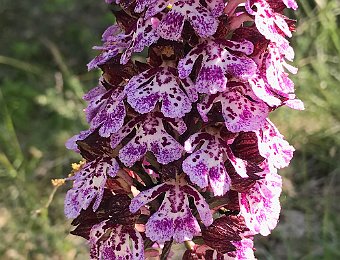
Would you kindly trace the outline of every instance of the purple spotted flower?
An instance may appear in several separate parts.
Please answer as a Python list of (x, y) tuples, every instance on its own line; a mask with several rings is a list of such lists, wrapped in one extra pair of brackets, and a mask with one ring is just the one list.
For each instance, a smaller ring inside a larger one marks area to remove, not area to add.
[(224, 255), (224, 259), (227, 260), (252, 260), (256, 259), (254, 255), (254, 243), (252, 237), (246, 237), (239, 241), (232, 242), (234, 246), (238, 249), (232, 252), (229, 252)]
[(243, 131), (253, 131), (258, 129), (264, 125), (270, 110), (268, 106), (263, 101), (258, 99), (250, 88), (245, 84), (238, 82), (229, 82), (227, 85), (228, 91), (220, 92), (217, 94), (210, 95), (205, 97), (202, 102), (197, 105), (198, 110), (204, 122), (209, 121), (208, 114), (214, 104), (218, 102), (221, 104), (221, 112), (223, 116), (225, 124), (228, 130), (235, 133)]
[(280, 54), (279, 50), (275, 44), (272, 43), (267, 46), (267, 52), (262, 59), (258, 61), (260, 69), (257, 72), (255, 77), (249, 79), (249, 84), (256, 96), (266, 102), (269, 106), (274, 107), (280, 106), (284, 104), (294, 109), (303, 110), (303, 103), (295, 97), (294, 92), (294, 84), (291, 79), (289, 79), (287, 71), (294, 74), (297, 73), (297, 69), (286, 62), (284, 55)]
[(164, 199), (157, 212), (156, 212), (151, 216), (146, 224), (146, 236), (152, 240), (162, 243), (171, 240), (172, 238), (179, 243), (190, 240), (195, 236), (199, 234), (201, 230), (197, 220), (193, 215), (189, 205), (188, 195), (193, 198), (195, 207), (202, 222), (205, 226), (209, 226), (213, 220), (209, 207), (203, 196), (195, 189), (188, 185), (173, 181), (164, 183), (141, 193), (133, 199), (130, 205), (130, 209), (133, 213), (140, 209), (143, 206), (155, 199), (164, 192), (165, 194)]
[(87, 163), (73, 176), (68, 179), (74, 180), (73, 188), (68, 191), (65, 200), (65, 215), (69, 218), (74, 218), (79, 215), (81, 210), (86, 210), (89, 206), (93, 200), (95, 201), (92, 207), (94, 212), (97, 210), (102, 199), (106, 182), (108, 176), (115, 177), (119, 169), (119, 166), (116, 160), (112, 158), (100, 158), (100, 159)]
[(256, 132), (258, 139), (258, 145), (260, 153), (263, 157), (268, 159), (269, 164), (272, 164), (275, 168), (279, 169), (288, 166), (295, 150), (283, 137), (278, 130), (268, 118), (265, 126)]
[[(255, 17), (254, 21), (259, 32), (264, 35), (267, 39), (274, 43), (278, 45), (280, 52), (285, 55), (287, 59), (292, 60), (294, 57), (294, 52), (288, 41), (284, 36), (292, 37), (292, 35), (289, 26), (285, 20), (285, 17), (280, 13), (275, 12), (270, 5), (266, 0), (246, 0), (246, 9), (249, 14)], [(256, 9), (256, 11), (253, 10)]]
[(211, 40), (198, 45), (189, 52), (185, 58), (180, 61), (178, 67), (180, 78), (187, 78), (194, 68), (195, 61), (201, 57), (202, 59), (202, 64), (199, 70), (195, 85), (196, 88), (199, 93), (215, 94), (217, 92), (222, 92), (226, 90), (227, 86), (228, 76), (242, 80), (246, 80), (254, 76), (257, 68), (255, 62), (247, 56), (253, 52), (253, 47), (252, 43), (248, 41), (238, 42), (227, 40), (217, 39), (219, 40)]
[(136, 0), (136, 5), (135, 12), (141, 12), (146, 9), (145, 19), (151, 17), (169, 8), (169, 11), (161, 21), (157, 29), (160, 36), (165, 39), (174, 40), (180, 40), (185, 21), (188, 21), (196, 32), (200, 37), (207, 37), (213, 35), (216, 31), (219, 23), (218, 18), (223, 12), (224, 4), (224, 0), (204, 0), (204, 5), (198, 0)]
[[(123, 125), (126, 114), (125, 106), (123, 101), (124, 97), (123, 89), (121, 88), (111, 89), (107, 91), (103, 91), (103, 87), (98, 87), (91, 91), (96, 93), (89, 101), (89, 105), (85, 110), (91, 129), (99, 129), (99, 134), (104, 137), (109, 137), (112, 133), (116, 133)], [(89, 99), (89, 92), (85, 97), (85, 99)]]
[(114, 195), (109, 189), (105, 189), (103, 198), (96, 212), (89, 210), (82, 210), (77, 218), (71, 224), (77, 227), (70, 233), (80, 236), (88, 240), (90, 247), (90, 259), (119, 259), (142, 260), (144, 259), (144, 248), (142, 235), (135, 229), (134, 222), (141, 212), (131, 213), (128, 208), (131, 201), (128, 195), (122, 194)]
[(278, 222), (280, 211), (280, 205), (279, 198), (281, 193), (282, 181), (281, 176), (272, 171), (265, 174), (265, 178), (258, 180), (254, 186), (246, 192), (239, 194), (240, 208), (240, 213), (245, 219), (246, 224), (249, 229), (255, 234), (259, 233), (262, 235), (266, 236), (270, 234), (271, 230), (275, 228)]
[(144, 250), (143, 239), (140, 233), (134, 230), (126, 228), (124, 225), (111, 224), (109, 219), (93, 226), (90, 232), (90, 238), (89, 242), (91, 247), (90, 256), (91, 254), (91, 259), (116, 259), (139, 260), (144, 260)]
[[(130, 134), (135, 128), (136, 130), (134, 137), (123, 147), (119, 150), (119, 158), (126, 166), (131, 167), (136, 161), (141, 160), (148, 151), (153, 153), (159, 163), (167, 164), (180, 158), (183, 148), (164, 128), (163, 121), (156, 113), (139, 117), (137, 122), (130, 121), (115, 135), (111, 135), (111, 142), (112, 148), (116, 148), (123, 138)], [(178, 133), (183, 133), (186, 128), (185, 124), (181, 121), (177, 122), (172, 120), (167, 122), (177, 128)]]
[(87, 65), (89, 70), (91, 70), (99, 66), (104, 64), (108, 61), (116, 56), (120, 53), (124, 53), (121, 58), (121, 62), (125, 65), (130, 58), (133, 52), (141, 52), (144, 48), (149, 46), (153, 43), (158, 40), (159, 36), (156, 31), (157, 18), (150, 19), (148, 20), (140, 19), (135, 21), (135, 24), (131, 26), (136, 29), (129, 28), (130, 33), (126, 34), (122, 28), (118, 25), (114, 25), (110, 27), (103, 33), (102, 40), (104, 42), (103, 46), (95, 46), (94, 49), (102, 51), (100, 52), (102, 53), (95, 58)]
[(103, 72), (98, 84), (83, 96), (88, 105), (84, 110), (89, 127), (66, 141), (66, 147), (79, 153), (86, 161), (76, 167), (66, 180), (74, 183), (65, 197), (65, 214), (76, 228), (70, 232), (88, 240), (91, 259), (123, 260), (170, 259), (174, 255), (172, 243), (184, 243), (186, 250), (183, 255), (184, 260), (201, 259), (212, 260), (233, 259), (244, 260), (255, 259), (254, 236), (258, 234), (268, 236), (279, 222), (282, 181), (277, 170), (288, 166), (293, 156), (294, 149), (269, 119), (270, 113), (283, 106), (299, 110), (304, 109), (303, 104), (294, 93), (295, 87), (289, 76), (298, 72), (290, 63), (294, 57), (294, 52), (288, 41), (295, 29), (294, 21), (283, 15), (286, 8), (297, 10), (297, 3), (293, 0), (107, 0), (117, 21), (102, 34), (102, 46), (93, 47), (101, 52), (88, 65), (89, 70), (99, 68)]
[[(210, 132), (197, 133), (189, 138), (186, 143), (186, 148), (187, 152), (195, 151), (183, 161), (182, 167), (184, 172), (189, 176), (190, 180), (201, 188), (206, 188), (209, 184), (215, 195), (220, 196), (226, 193), (230, 189), (231, 183), (231, 179), (227, 172), (225, 165), (226, 159), (230, 162), (240, 176), (247, 177), (246, 170), (246, 163), (242, 160), (234, 156), (231, 149), (228, 144), (228, 140), (223, 140), (219, 133), (216, 133), (211, 130)], [(199, 146), (199, 149), (195, 149)]]
[(181, 118), (192, 109), (192, 103), (197, 101), (197, 94), (190, 78), (180, 79), (176, 75), (176, 69), (171, 67), (160, 67), (150, 69), (132, 78), (125, 87), (125, 91), (128, 103), (139, 113), (144, 114), (152, 111), (158, 102), (162, 101), (161, 111), (166, 117), (177, 118)]

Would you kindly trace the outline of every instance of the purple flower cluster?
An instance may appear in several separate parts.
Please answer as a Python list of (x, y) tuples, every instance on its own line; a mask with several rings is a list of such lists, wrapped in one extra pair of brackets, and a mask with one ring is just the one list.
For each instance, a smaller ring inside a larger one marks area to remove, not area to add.
[(73, 181), (73, 186), (67, 193), (65, 201), (65, 214), (76, 228), (71, 233), (89, 240), (91, 259), (137, 259), (171, 259), (173, 243), (184, 243), (187, 249), (182, 259), (254, 259), (253, 237), (257, 234), (268, 235), (277, 224), (280, 212), (280, 197), (282, 181), (276, 170), (288, 166), (294, 151), (269, 119), (269, 113), (284, 105), (294, 109), (303, 109), (303, 103), (295, 97), (293, 84), (288, 73), (296, 73), (296, 69), (287, 63), (293, 60), (294, 53), (287, 39), (295, 28), (294, 21), (282, 15), (285, 8), (297, 9), (297, 3), (293, 0), (105, 0), (112, 8), (117, 22), (105, 31), (102, 37), (103, 45), (95, 47), (101, 53), (88, 64), (88, 69), (100, 68), (103, 72), (98, 84), (83, 97), (88, 103), (85, 113), (90, 128), (69, 139), (66, 146), (82, 155), (85, 161), (68, 179)]

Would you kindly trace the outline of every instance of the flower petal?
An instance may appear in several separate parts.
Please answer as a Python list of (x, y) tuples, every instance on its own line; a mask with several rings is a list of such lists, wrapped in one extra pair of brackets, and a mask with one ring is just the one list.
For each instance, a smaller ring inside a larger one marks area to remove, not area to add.
[[(226, 92), (220, 93), (215, 97), (213, 102), (220, 102), (222, 106), (222, 114), (225, 121), (225, 124), (228, 130), (235, 133), (243, 131), (253, 131), (257, 130), (263, 126), (267, 117), (269, 113), (269, 109), (267, 105), (262, 101), (256, 99), (256, 97), (250, 89), (242, 84), (235, 82), (231, 82), (234, 86), (230, 87)], [(211, 103), (209, 95), (201, 104), (198, 104), (198, 110), (202, 116), (203, 120), (207, 118), (207, 114), (211, 108), (211, 104), (209, 107), (207, 103)]]
[(245, 57), (241, 50), (237, 56), (226, 48), (242, 50), (246, 53), (250, 52), (252, 48), (252, 43), (248, 41), (239, 43), (231, 41), (209, 40), (197, 46), (187, 54), (187, 56), (179, 62), (178, 67), (180, 77), (187, 77), (190, 73), (196, 60), (198, 59), (199, 55), (202, 55), (202, 65), (198, 73), (195, 85), (196, 88), (199, 93), (213, 94), (220, 92), (225, 91), (227, 87), (227, 74), (241, 80), (247, 80), (255, 76), (257, 67), (254, 61), (246, 56)]
[(280, 206), (279, 197), (281, 192), (282, 186), (282, 181), (280, 176), (274, 172), (268, 172), (265, 176), (265, 178), (257, 181), (256, 183), (248, 192), (239, 194), (240, 208), (241, 213), (244, 218), (248, 228), (253, 232), (266, 236), (270, 234), (271, 230), (275, 228), (277, 224), (280, 212)]
[(256, 259), (254, 255), (254, 246), (253, 239), (251, 238), (244, 238), (240, 241), (238, 241), (232, 242), (235, 247), (236, 247), (236, 251), (232, 252), (228, 252), (228, 253), (224, 255), (224, 260), (254, 260)]
[(164, 183), (163, 183), (140, 193), (135, 197), (132, 199), (129, 209), (130, 207), (130, 211), (133, 213), (137, 212), (140, 208), (153, 200), (161, 194), (169, 190), (172, 187)]
[[(144, 50), (145, 47), (148, 47), (159, 39), (159, 36), (156, 30), (153, 25), (154, 25), (154, 20), (153, 22), (151, 18), (146, 20), (142, 18), (141, 18), (137, 21), (136, 28), (136, 29), (132, 36), (129, 46), (126, 49), (121, 58), (121, 64), (126, 64), (129, 60), (131, 57), (132, 53), (136, 52), (140, 52)], [(158, 18), (154, 18), (152, 19), (156, 19)]]
[(195, 204), (202, 220), (205, 225), (210, 225), (213, 220), (212, 215), (209, 209), (209, 205), (205, 201), (198, 191), (187, 185), (178, 184), (173, 181), (172, 182), (164, 183), (148, 190), (142, 192), (133, 199), (130, 206), (130, 210), (133, 212), (137, 211), (140, 207), (151, 201), (165, 191), (165, 195), (162, 203), (158, 210), (150, 217), (146, 225), (146, 236), (152, 240), (161, 243), (169, 241), (173, 238), (175, 241), (180, 243), (184, 241), (190, 240), (201, 231), (198, 223), (192, 214), (189, 206), (188, 195), (194, 198)]
[(169, 134), (165, 130), (161, 118), (157, 117), (153, 117), (153, 114), (148, 114), (141, 126), (137, 126), (136, 130), (136, 134), (129, 143), (124, 146), (119, 152), (119, 157), (122, 162), (128, 167), (132, 166), (135, 162), (141, 159), (145, 154), (148, 151), (152, 152), (156, 157), (157, 161), (162, 164), (167, 164), (180, 158), (182, 153), (183, 147)]
[(75, 135), (67, 140), (65, 144), (66, 148), (70, 150), (72, 150), (78, 153), (80, 152), (80, 151), (76, 142), (79, 140), (83, 140), (88, 137), (92, 132), (93, 134), (93, 130), (84, 130), (86, 131), (81, 131), (79, 134)]
[(257, 7), (255, 12), (251, 7), (251, 1), (247, 0), (246, 5), (246, 9), (248, 13), (255, 16), (255, 23), (258, 30), (263, 35), (269, 40), (275, 43), (279, 46), (281, 53), (286, 55), (287, 59), (291, 60), (293, 57), (292, 49), (289, 45), (289, 43), (281, 33), (282, 32), (289, 37), (291, 37), (291, 33), (288, 25), (284, 18), (284, 16), (280, 14), (273, 11), (267, 1), (263, 0), (256, 0), (253, 5)]
[(169, 12), (162, 20), (157, 29), (160, 36), (165, 39), (174, 40), (178, 40), (181, 36), (181, 34), (183, 29), (185, 17), (182, 13), (177, 11), (174, 9)]
[[(135, 231), (128, 231), (124, 229), (124, 226), (118, 225), (110, 225), (108, 220), (96, 225), (92, 228), (90, 236), (91, 254), (91, 259), (115, 259), (138, 260), (144, 260), (144, 250), (143, 239), (139, 233)], [(109, 232), (109, 237), (105, 238), (105, 237)]]
[(190, 240), (201, 231), (197, 221), (193, 216), (189, 207), (189, 202), (187, 197), (185, 193), (181, 192), (178, 185), (173, 185), (166, 193), (163, 201), (160, 207), (157, 212), (152, 215), (149, 219), (146, 225), (146, 236), (155, 241), (162, 243), (166, 241), (170, 241), (172, 237), (177, 242), (181, 243), (187, 240)]
[(216, 31), (219, 22), (217, 18), (219, 16), (223, 13), (223, 0), (212, 1), (208, 0), (205, 8), (199, 0), (180, 0), (172, 2), (167, 0), (161, 0), (155, 1), (151, 0), (137, 0), (135, 11), (137, 12), (141, 12), (145, 9), (147, 9), (145, 16), (147, 19), (155, 15), (163, 10), (171, 4), (169, 11), (161, 21), (158, 27), (158, 33), (162, 38), (172, 40), (178, 40), (181, 36), (185, 20), (189, 21), (196, 32), (199, 36), (204, 37), (212, 36)]
[(96, 115), (92, 119), (90, 123), (92, 129), (99, 128), (99, 135), (103, 137), (108, 137), (112, 134), (117, 132), (123, 125), (126, 114), (124, 102), (123, 103), (124, 95), (120, 88), (114, 90), (110, 90), (104, 95), (101, 107), (98, 110)]
[(288, 166), (293, 156), (293, 152), (295, 151), (294, 147), (290, 146), (288, 142), (282, 138), (283, 137), (273, 123), (268, 119), (267, 120), (265, 125), (263, 128), (256, 132), (259, 142), (259, 149), (260, 153), (263, 157), (268, 159), (268, 162), (278, 169), (283, 168)]
[(181, 192), (182, 191), (193, 198), (194, 200), (195, 205), (202, 221), (205, 226), (208, 226), (212, 224), (213, 220), (212, 214), (209, 208), (209, 205), (201, 194), (195, 189), (192, 186), (186, 185), (182, 186), (180, 188)]
[(182, 169), (189, 177), (192, 182), (202, 188), (206, 188), (209, 184), (213, 191), (215, 196), (220, 196), (226, 193), (230, 189), (231, 181), (224, 164), (226, 160), (229, 160), (239, 175), (247, 177), (246, 172), (246, 164), (240, 159), (235, 157), (232, 153), (230, 148), (221, 144), (222, 139), (207, 133), (202, 134), (193, 136), (186, 142), (186, 146), (191, 146), (189, 151), (195, 149), (191, 147), (197, 146), (199, 142), (203, 142), (199, 149), (185, 159), (182, 164)]
[[(182, 117), (191, 110), (192, 106), (191, 104), (195, 99), (195, 94), (192, 82), (187, 80), (183, 81), (177, 78), (173, 73), (173, 69), (169, 68), (160, 68), (148, 70), (132, 78), (126, 86), (125, 91), (128, 103), (138, 112), (142, 114), (152, 111), (155, 107), (157, 102), (162, 101), (161, 112), (167, 117), (173, 118)], [(188, 90), (189, 94), (185, 92)]]
[(99, 161), (95, 161), (87, 163), (84, 167), (71, 178), (74, 182), (73, 188), (68, 191), (66, 195), (65, 202), (65, 209), (64, 209), (66, 217), (71, 218), (77, 217), (82, 209), (86, 210), (94, 199), (93, 211), (96, 211), (102, 199), (104, 191), (104, 187), (106, 183), (107, 175), (111, 177), (115, 177), (119, 169), (119, 165), (115, 159), (102, 159)]

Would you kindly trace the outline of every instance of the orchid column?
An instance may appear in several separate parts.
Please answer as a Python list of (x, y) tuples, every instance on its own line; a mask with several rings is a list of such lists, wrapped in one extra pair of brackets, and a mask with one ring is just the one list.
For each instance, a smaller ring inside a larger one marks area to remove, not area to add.
[[(303, 103), (295, 98), (293, 82), (288, 78), (288, 72), (296, 73), (296, 69), (287, 63), (293, 60), (294, 53), (287, 40), (294, 28), (294, 22), (283, 15), (284, 8), (298, 8), (294, 0), (106, 0), (112, 5), (117, 23), (106, 30), (102, 36), (103, 45), (95, 48), (101, 53), (87, 65), (90, 70), (100, 68), (103, 73), (97, 85), (83, 97), (89, 103), (85, 111), (90, 128), (71, 138), (65, 146), (80, 153), (85, 160), (75, 168), (68, 180), (73, 181), (73, 187), (68, 191), (65, 201), (65, 213), (68, 218), (74, 218), (75, 229), (71, 233), (89, 240), (91, 259), (144, 259), (156, 254), (161, 259), (172, 259), (171, 244), (184, 243), (187, 249), (182, 259), (254, 259), (253, 238), (255, 234), (268, 235), (277, 224), (280, 211), (281, 178), (276, 170), (288, 166), (295, 149), (287, 143), (268, 117), (270, 112), (285, 105), (294, 109), (303, 109)], [(142, 52), (147, 53), (146, 59), (134, 54)]]

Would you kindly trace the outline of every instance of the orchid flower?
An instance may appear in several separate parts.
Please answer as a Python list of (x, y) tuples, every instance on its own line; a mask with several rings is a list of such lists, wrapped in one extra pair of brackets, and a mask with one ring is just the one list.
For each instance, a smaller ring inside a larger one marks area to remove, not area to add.
[(65, 214), (76, 228), (71, 233), (85, 238), (89, 242), (91, 259), (119, 260), (124, 259), (171, 259), (173, 243), (184, 243), (183, 259), (254, 259), (254, 235), (268, 236), (279, 222), (282, 181), (277, 170), (288, 166), (293, 156), (294, 149), (269, 119), (270, 113), (282, 106), (300, 110), (304, 109), (303, 104), (294, 93), (295, 87), (289, 76), (298, 72), (290, 63), (295, 56), (289, 40), (295, 28), (294, 21), (284, 15), (285, 8), (298, 9), (295, 0), (106, 0), (107, 4), (115, 6), (112, 10), (117, 20), (102, 34), (102, 45), (93, 48), (100, 52), (88, 65), (88, 70), (101, 69), (103, 73), (97, 85), (84, 96), (87, 106), (84, 110), (89, 128), (70, 138), (66, 143), (67, 148), (81, 154), (85, 161), (65, 179), (73, 183), (65, 197)]

